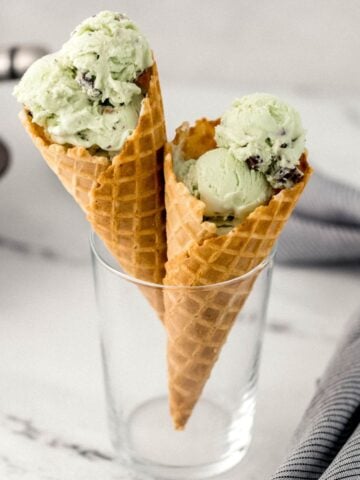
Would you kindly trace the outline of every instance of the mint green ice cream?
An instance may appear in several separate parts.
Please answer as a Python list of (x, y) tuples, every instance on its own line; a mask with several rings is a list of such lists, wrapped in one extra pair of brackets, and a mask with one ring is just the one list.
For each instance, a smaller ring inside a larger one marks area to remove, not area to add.
[(14, 93), (18, 100), (31, 112), (33, 121), (44, 128), (47, 135), (53, 142), (86, 147), (97, 146), (104, 150), (112, 152), (119, 150), (127, 138), (136, 128), (144, 95), (140, 88), (135, 82), (139, 75), (153, 64), (153, 57), (147, 41), (132, 21), (124, 15), (105, 11), (82, 22), (75, 30), (59, 52), (44, 57), (32, 64), (16, 87)]
[(174, 152), (174, 169), (177, 179), (185, 184), (190, 192), (205, 203), (205, 218), (217, 224), (219, 234), (225, 233), (235, 225), (239, 223), (258, 206), (267, 203), (277, 189), (289, 188), (302, 179), (303, 174), (299, 167), (301, 156), (304, 151), (305, 138), (299, 114), (292, 108), (272, 95), (264, 94), (253, 94), (236, 100), (223, 116), (215, 131), (215, 139), (218, 147), (205, 153), (197, 159), (184, 160), (181, 155), (181, 148), (177, 147)]
[(263, 174), (250, 169), (244, 162), (238, 162), (228, 150), (223, 148), (216, 148), (205, 153), (196, 160), (192, 159), (185, 161), (175, 155), (174, 168), (176, 176), (182, 180), (192, 194), (202, 200), (205, 204), (205, 216), (210, 218), (221, 227), (240, 222), (252, 211), (258, 206), (268, 201), (272, 194), (272, 189)]
[(296, 110), (273, 95), (265, 94), (252, 94), (235, 100), (232, 105), (221, 118), (220, 125), (216, 127), (215, 138), (218, 146), (229, 149), (238, 161), (247, 163), (250, 168), (264, 173), (269, 183), (276, 189), (288, 188), (301, 179), (302, 173), (298, 168), (301, 156), (305, 148), (305, 133), (302, 127), (300, 116)]

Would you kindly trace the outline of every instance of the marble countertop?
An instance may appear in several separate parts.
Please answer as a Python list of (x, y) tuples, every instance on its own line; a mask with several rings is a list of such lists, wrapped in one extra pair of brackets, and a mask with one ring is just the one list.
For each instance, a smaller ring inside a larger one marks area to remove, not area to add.
[[(2, 111), (0, 115), (0, 137), (8, 143), (12, 153), (12, 163), (8, 173), (0, 181), (0, 431), (0, 477), (6, 479), (37, 480), (104, 479), (127, 478), (115, 465), (107, 432), (94, 299), (88, 243), (89, 228), (82, 213), (41, 159), (22, 129), (16, 116), (18, 107), (10, 96), (11, 84), (0, 86)], [(359, 306), (360, 268), (294, 268), (277, 266), (275, 270), (261, 365), (254, 439), (248, 454), (239, 466), (221, 477), (228, 480), (239, 478), (258, 480), (268, 478), (286, 453), (291, 436), (314, 391), (316, 380), (321, 374), (347, 321)], [(309, 132), (309, 148), (314, 165), (321, 169), (326, 165), (330, 173), (360, 187), (360, 176), (349, 173), (348, 167), (355, 168), (355, 138), (359, 136), (360, 120), (360, 100), (349, 96), (333, 99), (312, 97), (309, 93), (287, 92), (285, 96), (299, 108)], [(234, 96), (247, 91), (205, 89), (168, 84), (163, 87), (170, 136), (180, 121), (206, 115), (216, 117)]]

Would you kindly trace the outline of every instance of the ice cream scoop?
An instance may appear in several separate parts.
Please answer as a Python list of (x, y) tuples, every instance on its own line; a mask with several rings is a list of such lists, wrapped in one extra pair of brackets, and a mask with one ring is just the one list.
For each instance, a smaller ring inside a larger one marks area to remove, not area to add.
[(153, 57), (147, 41), (133, 22), (124, 15), (108, 11), (104, 11), (86, 20), (77, 27), (70, 38), (57, 53), (43, 57), (34, 63), (27, 71), (14, 91), (17, 98), (31, 113), (34, 122), (43, 127), (51, 140), (57, 143), (88, 147), (95, 145), (106, 151), (118, 151), (136, 127), (144, 94), (137, 81), (138, 77), (153, 64)]
[(272, 95), (255, 93), (235, 100), (232, 105), (222, 116), (220, 124), (216, 128), (215, 138), (218, 146), (226, 148), (232, 153), (237, 160), (247, 164), (249, 168), (263, 173), (270, 184), (274, 189), (289, 188), (300, 180), (303, 175), (299, 167), (300, 158), (305, 148), (305, 133), (301, 123), (300, 115), (294, 108)]
[(235, 218), (240, 221), (259, 205), (264, 203), (271, 197), (273, 190), (262, 173), (251, 169), (243, 162), (239, 162), (227, 148), (216, 148), (205, 153), (196, 160), (186, 160), (176, 159), (174, 167), (177, 177), (181, 178), (191, 193), (201, 199), (205, 204), (205, 215), (209, 217), (218, 217), (217, 222), (224, 223)]
[(277, 190), (291, 187), (302, 179), (303, 173), (299, 165), (305, 148), (305, 136), (299, 114), (290, 106), (273, 95), (265, 94), (252, 94), (236, 100), (224, 114), (215, 128), (215, 140), (217, 148), (209, 150), (198, 158), (185, 160), (181, 154), (181, 145), (174, 150), (174, 170), (178, 181), (182, 181), (193, 195), (205, 203), (204, 216), (218, 226), (218, 234), (226, 233), (229, 228), (239, 223), (259, 205), (266, 204)]

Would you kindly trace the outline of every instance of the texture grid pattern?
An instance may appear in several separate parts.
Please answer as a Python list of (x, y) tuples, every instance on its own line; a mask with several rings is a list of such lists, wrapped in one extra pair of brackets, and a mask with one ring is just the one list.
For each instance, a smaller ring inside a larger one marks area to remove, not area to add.
[[(173, 145), (168, 145), (166, 150), (165, 165), (168, 253), (164, 283), (168, 285), (201, 286), (227, 281), (245, 274), (257, 266), (268, 256), (295, 206), (311, 174), (305, 153), (300, 161), (305, 175), (301, 182), (289, 189), (285, 189), (274, 195), (268, 204), (257, 208), (239, 225), (226, 234), (218, 236), (213, 222), (203, 222), (205, 204), (190, 194), (184, 184), (177, 182), (173, 169), (173, 149), (182, 149), (186, 158), (194, 158), (214, 147), (214, 128), (217, 123), (201, 119), (191, 128), (185, 123), (178, 129)], [(245, 301), (256, 278), (254, 274), (240, 283), (219, 289), (169, 290), (165, 291), (165, 322), (168, 333), (168, 361), (170, 406), (175, 426), (180, 429), (184, 427), (201, 393), (236, 317)]]
[(143, 100), (139, 120), (135, 130), (125, 143), (119, 154), (110, 159), (105, 152), (94, 154), (91, 149), (54, 144), (49, 141), (41, 128), (32, 122), (29, 112), (23, 111), (21, 117), (24, 126), (49, 166), (56, 174), (67, 190), (75, 199), (86, 213), (91, 225), (126, 272), (140, 279), (160, 283), (164, 275), (164, 265), (166, 258), (165, 216), (163, 167), (163, 149), (166, 138), (162, 100), (156, 63), (151, 68), (147, 94)]

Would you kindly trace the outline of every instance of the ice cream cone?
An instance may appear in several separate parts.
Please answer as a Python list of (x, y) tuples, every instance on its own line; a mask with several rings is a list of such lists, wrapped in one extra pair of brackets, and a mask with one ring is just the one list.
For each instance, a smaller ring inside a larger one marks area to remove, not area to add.
[[(36, 146), (49, 166), (56, 174), (66, 189), (74, 198), (85, 212), (93, 228), (122, 267), (127, 273), (142, 280), (158, 283), (162, 282), (166, 257), (165, 212), (163, 196), (163, 149), (166, 138), (162, 100), (156, 64), (150, 70), (151, 75), (147, 94), (143, 100), (140, 115), (136, 129), (126, 141), (120, 152), (111, 159), (103, 152), (97, 152), (93, 149), (56, 144), (49, 141), (43, 129), (31, 121), (31, 114), (23, 109), (21, 113), (21, 120)], [(148, 298), (161, 316), (162, 312), (162, 298)]]
[(170, 409), (176, 429), (183, 429), (197, 402), (235, 319), (246, 299), (257, 276), (250, 276), (238, 283), (231, 283), (220, 289), (208, 288), (188, 289), (184, 286), (204, 286), (236, 278), (249, 272), (263, 261), (270, 253), (304, 188), (311, 174), (311, 170), (303, 154), (301, 162), (304, 178), (292, 188), (284, 189), (273, 195), (268, 204), (257, 207), (243, 222), (224, 235), (217, 235), (215, 224), (203, 221), (205, 204), (191, 195), (183, 183), (177, 182), (173, 167), (173, 148), (181, 148), (185, 158), (196, 158), (206, 151), (215, 147), (214, 130), (216, 123), (201, 119), (191, 128), (185, 123), (178, 129), (173, 145), (168, 144), (165, 159), (165, 180), (167, 219), (168, 259), (164, 284), (169, 285), (183, 285), (184, 289), (167, 291), (164, 298), (165, 308), (165, 322), (168, 333), (168, 360)]

